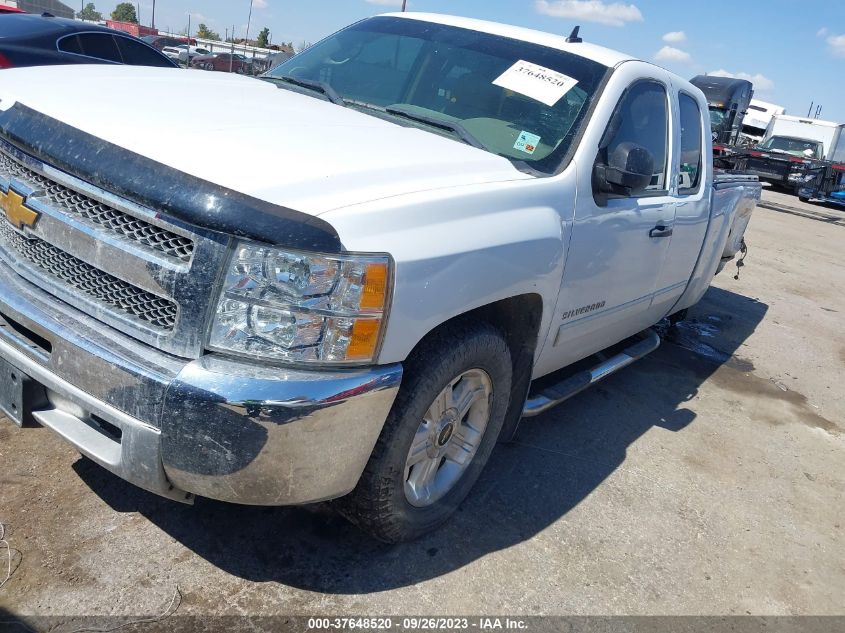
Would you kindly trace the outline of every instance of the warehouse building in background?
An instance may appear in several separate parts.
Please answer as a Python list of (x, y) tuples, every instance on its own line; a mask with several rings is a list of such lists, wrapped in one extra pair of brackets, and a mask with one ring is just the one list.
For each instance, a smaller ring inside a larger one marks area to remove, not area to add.
[(26, 12), (38, 14), (46, 12), (58, 17), (72, 19), (74, 16), (74, 10), (65, 4), (57, 0), (0, 0), (0, 6), (4, 6), (16, 8)]

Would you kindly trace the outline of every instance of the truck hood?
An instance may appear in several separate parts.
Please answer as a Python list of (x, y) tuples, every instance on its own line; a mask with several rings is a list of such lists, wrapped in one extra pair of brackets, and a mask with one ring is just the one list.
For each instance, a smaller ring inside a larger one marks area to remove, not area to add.
[(317, 215), (342, 207), (399, 195), (448, 187), (531, 178), (516, 169), (510, 161), (437, 134), (403, 126), (251, 78), (215, 72), (123, 66), (85, 65), (11, 69), (0, 72), (0, 108), (6, 110), (16, 102), (99, 138), (186, 173), (274, 204)]

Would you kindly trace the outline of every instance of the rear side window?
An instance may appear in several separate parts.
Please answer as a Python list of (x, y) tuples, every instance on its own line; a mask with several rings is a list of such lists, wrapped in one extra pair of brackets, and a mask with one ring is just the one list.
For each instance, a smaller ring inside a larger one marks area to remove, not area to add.
[(110, 62), (118, 63), (122, 63), (122, 58), (112, 35), (107, 33), (84, 33), (73, 36), (65, 37), (58, 42), (58, 47), (60, 51), (82, 55)]
[(662, 84), (648, 80), (635, 83), (629, 87), (618, 104), (602, 143), (602, 149), (609, 157), (621, 143), (634, 143), (648, 149), (654, 159), (654, 173), (650, 185), (646, 188), (647, 192), (667, 191), (668, 120), (667, 93)]
[(123, 63), (131, 65), (136, 65), (162, 67), (172, 67), (173, 65), (157, 51), (144, 44), (125, 37), (115, 37), (118, 46), (122, 57)]
[(702, 157), (702, 145), (701, 114), (698, 105), (694, 99), (688, 95), (682, 93), (679, 97), (681, 145), (680, 156), (680, 181), (679, 185), (681, 192), (689, 193), (697, 188), (700, 180)]
[(82, 46), (77, 35), (72, 35), (60, 39), (57, 44), (59, 50), (63, 52), (81, 55), (83, 54)]

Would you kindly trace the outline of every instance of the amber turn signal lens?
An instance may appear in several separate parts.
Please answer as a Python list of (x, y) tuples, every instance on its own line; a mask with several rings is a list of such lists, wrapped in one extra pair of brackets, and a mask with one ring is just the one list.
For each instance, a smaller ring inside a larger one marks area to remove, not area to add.
[(374, 356), (378, 343), (381, 324), (381, 319), (357, 319), (354, 324), (346, 353), (346, 360), (349, 361), (370, 359)]
[(380, 311), (384, 309), (386, 300), (388, 269), (388, 265), (381, 263), (374, 263), (367, 266), (364, 278), (364, 282), (360, 302), (360, 307), (363, 310), (374, 311)]

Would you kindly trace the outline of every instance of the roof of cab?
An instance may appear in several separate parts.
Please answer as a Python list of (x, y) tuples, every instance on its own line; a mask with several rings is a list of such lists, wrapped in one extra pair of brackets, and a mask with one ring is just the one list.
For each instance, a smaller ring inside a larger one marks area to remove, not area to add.
[(603, 47), (585, 42), (579, 43), (566, 43), (566, 36), (520, 27), (488, 21), (442, 14), (409, 12), (386, 13), (385, 16), (412, 19), (458, 27), (529, 42), (561, 50), (587, 58), (609, 67), (614, 67), (622, 62), (637, 59), (628, 55)]

